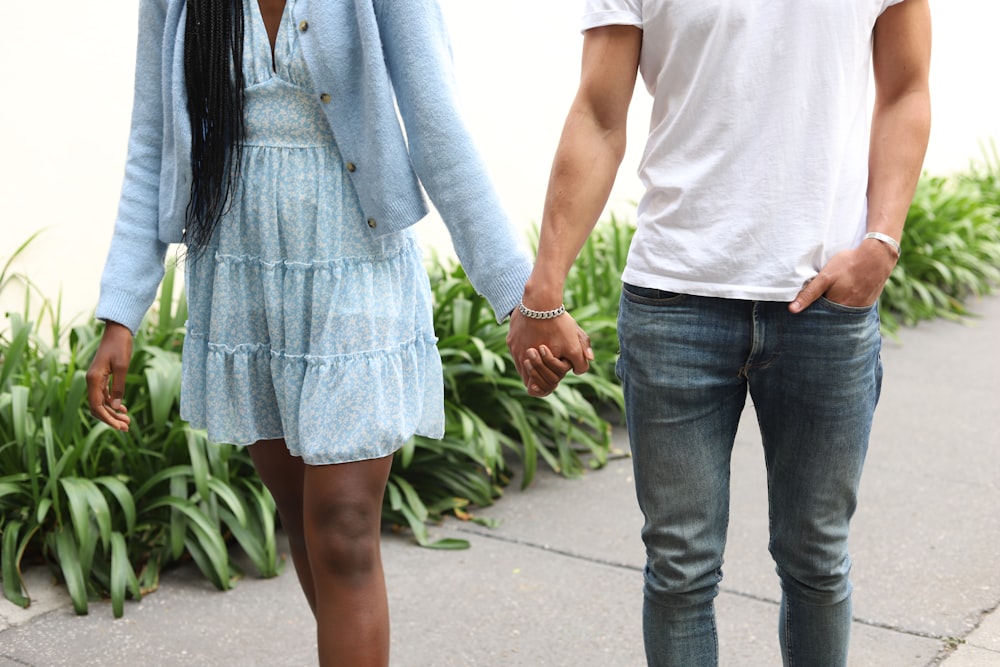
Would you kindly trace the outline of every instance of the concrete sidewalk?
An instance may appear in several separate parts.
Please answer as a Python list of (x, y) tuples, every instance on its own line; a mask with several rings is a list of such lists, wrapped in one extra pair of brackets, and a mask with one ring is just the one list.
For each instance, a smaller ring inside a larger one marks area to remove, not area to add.
[[(852, 536), (855, 592), (851, 666), (980, 667), (1000, 665), (1000, 436), (1000, 298), (990, 298), (972, 305), (983, 316), (967, 323), (931, 322), (901, 333), (901, 342), (886, 341), (883, 357), (886, 375)], [(470, 551), (441, 552), (416, 548), (406, 536), (385, 535), (384, 552), (392, 613), (392, 665), (400, 667), (539, 666), (610, 667), (644, 665), (640, 628), (642, 547), (639, 537), (641, 518), (634, 500), (630, 460), (622, 455), (576, 482), (544, 473), (523, 493), (513, 485), (496, 505), (478, 513), (503, 522), (495, 530), (451, 520), (433, 531), (435, 537), (461, 537), (472, 542)], [(0, 667), (183, 665), (315, 665), (313, 623), (290, 567), (273, 580), (245, 579), (228, 593), (219, 593), (190, 568), (167, 574), (159, 591), (127, 606), (123, 620), (113, 620), (109, 603), (92, 604), (90, 616), (75, 617), (64, 592), (40, 569), (28, 574), (34, 605), (26, 611), (0, 600)], [(767, 550), (767, 518), (763, 460), (755, 426), (749, 418), (739, 432), (733, 460), (732, 517), (723, 591), (717, 601), (722, 666), (780, 666), (776, 635), (779, 588)], [(615, 431), (619, 450), (629, 449), (623, 433)]]

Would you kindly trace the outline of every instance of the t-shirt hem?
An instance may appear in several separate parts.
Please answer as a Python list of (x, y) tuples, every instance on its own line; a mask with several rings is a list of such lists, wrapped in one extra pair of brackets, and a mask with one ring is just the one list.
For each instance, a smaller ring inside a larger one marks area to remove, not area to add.
[(623, 10), (605, 10), (601, 11), (591, 12), (584, 15), (581, 24), (581, 33), (594, 28), (612, 25), (626, 25), (642, 27), (642, 18), (629, 11)]
[(737, 285), (684, 281), (679, 279), (627, 271), (623, 275), (623, 282), (642, 287), (696, 296), (752, 301), (783, 302), (791, 302), (798, 294), (803, 285), (773, 287), (746, 285)]

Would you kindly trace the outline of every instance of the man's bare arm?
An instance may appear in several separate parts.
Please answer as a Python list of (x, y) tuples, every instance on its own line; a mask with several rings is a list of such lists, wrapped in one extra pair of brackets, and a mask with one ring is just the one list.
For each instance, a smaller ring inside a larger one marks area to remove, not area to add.
[[(529, 309), (550, 310), (561, 306), (566, 275), (605, 206), (625, 151), (627, 114), (637, 76), (642, 34), (640, 29), (629, 26), (608, 26), (586, 31), (584, 39), (581, 82), (566, 121), (553, 163), (543, 214), (538, 253), (533, 271), (526, 286), (523, 302)], [(514, 311), (508, 343), (518, 369), (529, 388), (530, 363), (525, 367), (529, 351), (535, 352), (544, 344), (555, 357), (567, 360), (578, 374), (589, 368), (588, 353), (575, 322), (568, 314), (549, 320), (532, 320)]]
[[(929, 137), (930, 113), (929, 73), (931, 44), (931, 24), (928, 0), (905, 0), (886, 10), (877, 20), (874, 32), (873, 61), (876, 92), (870, 137), (867, 229), (899, 241), (920, 173)], [(789, 307), (792, 312), (801, 312), (823, 294), (841, 304), (852, 306), (870, 305), (877, 300), (898, 258), (891, 244), (875, 239), (866, 239), (858, 248), (838, 253), (799, 294)]]

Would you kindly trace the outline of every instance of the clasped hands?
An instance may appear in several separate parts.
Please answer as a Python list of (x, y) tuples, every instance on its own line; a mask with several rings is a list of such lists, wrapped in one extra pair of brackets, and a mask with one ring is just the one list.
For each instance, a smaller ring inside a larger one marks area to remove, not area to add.
[(586, 372), (594, 356), (589, 337), (568, 313), (547, 320), (537, 320), (526, 317), (516, 310), (511, 316), (510, 329), (506, 340), (517, 370), (529, 394), (538, 397), (546, 396), (554, 391), (564, 376), (571, 370), (578, 375)]

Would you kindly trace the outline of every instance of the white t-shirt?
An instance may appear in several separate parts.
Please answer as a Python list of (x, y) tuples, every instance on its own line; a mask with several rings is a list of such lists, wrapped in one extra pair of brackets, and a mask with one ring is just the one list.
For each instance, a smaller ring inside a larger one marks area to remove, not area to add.
[(638, 173), (646, 189), (638, 209), (638, 226), (623, 278), (633, 284), (689, 294), (769, 301), (790, 301), (836, 252), (859, 245), (865, 231), (867, 210), (868, 106), (866, 99), (871, 63), (872, 32), (877, 17), (897, 0), (585, 0), (584, 30), (606, 25), (634, 25), (644, 30), (639, 70), (653, 101), (648, 140)]

